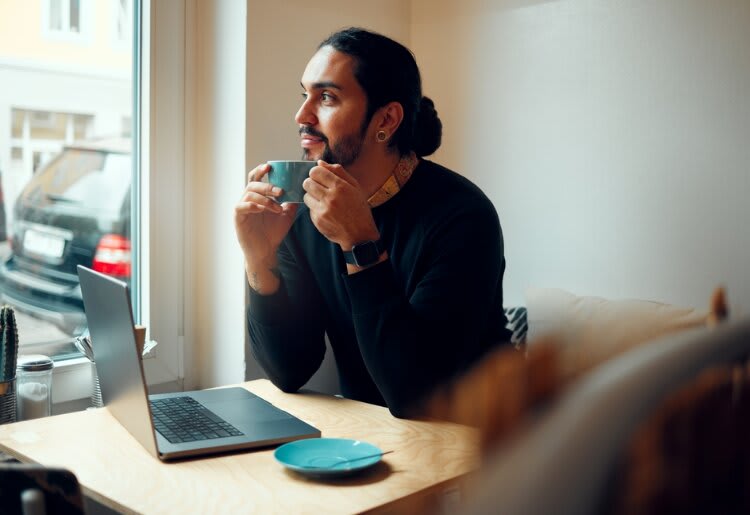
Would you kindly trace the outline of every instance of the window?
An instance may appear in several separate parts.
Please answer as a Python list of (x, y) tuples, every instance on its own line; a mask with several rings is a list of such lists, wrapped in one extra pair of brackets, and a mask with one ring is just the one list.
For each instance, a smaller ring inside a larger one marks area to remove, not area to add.
[[(73, 340), (87, 328), (75, 269), (79, 263), (131, 281), (133, 236), (132, 228), (133, 170), (131, 128), (125, 125), (137, 119), (133, 112), (133, 1), (41, 0), (41, 13), (34, 2), (0, 2), (0, 75), (4, 89), (0, 99), (0, 130), (11, 137), (0, 140), (0, 251), (0, 301), (15, 307), (22, 353), (43, 353), (51, 356), (60, 364), (81, 358)], [(90, 19), (122, 19), (117, 27), (105, 24), (95, 33), (87, 34)], [(122, 41), (124, 50), (111, 47), (112, 40)], [(134, 296), (139, 285), (133, 284)]]
[(126, 137), (131, 137), (132, 127), (133, 122), (131, 117), (127, 116), (122, 118), (121, 123), (121, 134)]
[(133, 29), (133, 15), (132, 0), (113, 0), (115, 3), (115, 28), (114, 33), (116, 38), (116, 42), (126, 48), (128, 47)]
[[(100, 179), (93, 178), (98, 174), (122, 174), (126, 154), (138, 172), (130, 176), (130, 189), (106, 193), (124, 201), (112, 201), (125, 213), (130, 205), (130, 228), (112, 221), (112, 213), (99, 212), (101, 224), (117, 233), (120, 238), (100, 238), (88, 247), (91, 263), (100, 243), (105, 246), (102, 256), (129, 256), (135, 320), (147, 327), (148, 337), (159, 341), (157, 348), (143, 363), (148, 382), (164, 389), (180, 388), (191, 353), (191, 320), (185, 318), (185, 303), (195, 301), (186, 269), (185, 195), (180, 193), (190, 186), (191, 160), (186, 160), (187, 102), (186, 69), (185, 27), (189, 25), (191, 2), (128, 0), (134, 45), (114, 46), (117, 36), (116, 21), (121, 3), (113, 0), (80, 1), (81, 31), (86, 34), (86, 18), (100, 20), (95, 37), (74, 41), (48, 37), (48, 1), (41, 0), (41, 14), (37, 2), (0, 3), (0, 130), (11, 137), (0, 141), (0, 185), (5, 191), (5, 204), (0, 203), (0, 302), (9, 302), (9, 280), (20, 281), (16, 289), (34, 288), (45, 283), (35, 276), (4, 269), (14, 259), (12, 245), (24, 245), (28, 233), (29, 261), (37, 259), (39, 271), (50, 271), (59, 257), (61, 242), (64, 257), (71, 229), (57, 230), (15, 217), (18, 196), (34, 180), (39, 187), (35, 193), (53, 211), (65, 213), (81, 211), (71, 200), (86, 198)], [(55, 357), (53, 404), (85, 398), (91, 394), (90, 365), (77, 353), (71, 335), (82, 328), (75, 319), (82, 312), (63, 308), (43, 310), (19, 297), (16, 309), (24, 352), (43, 352)], [(72, 176), (59, 172), (75, 161), (87, 166), (72, 174), (89, 185), (66, 187)], [(48, 300), (62, 293), (77, 295), (75, 281), (51, 291)], [(53, 128), (45, 137), (30, 128), (46, 119)], [(125, 273), (125, 262), (109, 261), (116, 275)], [(93, 156), (99, 151), (111, 155), (113, 162)], [(75, 410), (85, 405), (85, 400), (68, 407)], [(129, 229), (130, 252), (123, 238)], [(2, 228), (8, 227), (7, 239), (2, 236)], [(152, 114), (149, 106), (159, 106)]]
[(43, 33), (47, 38), (70, 40), (71, 41), (86, 39), (88, 28), (88, 17), (89, 11), (98, 2), (91, 2), (91, 0), (43, 0), (43, 17), (42, 21)]
[[(14, 168), (21, 170), (23, 175), (30, 176), (35, 172), (65, 145), (85, 138), (91, 134), (95, 116), (87, 114), (81, 114), (12, 108), (11, 146), (19, 151), (19, 159), (23, 161)], [(24, 161), (24, 150), (32, 157), (29, 161)]]

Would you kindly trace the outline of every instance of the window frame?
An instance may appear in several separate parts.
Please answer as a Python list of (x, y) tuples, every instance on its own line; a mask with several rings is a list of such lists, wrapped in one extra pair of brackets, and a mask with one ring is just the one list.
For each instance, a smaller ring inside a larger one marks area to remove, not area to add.
[[(140, 248), (136, 255), (138, 262), (133, 280), (139, 282), (141, 294), (134, 301), (135, 318), (147, 327), (147, 337), (157, 341), (158, 345), (143, 362), (148, 384), (171, 390), (182, 389), (184, 375), (184, 307), (185, 227), (184, 220), (186, 163), (185, 40), (185, 2), (181, 0), (142, 0), (140, 33), (145, 51), (141, 54), (140, 111), (134, 111), (135, 127), (141, 147), (138, 151), (141, 170), (137, 177), (141, 203), (137, 210)], [(169, 23), (158, 23), (153, 20), (169, 20)]]

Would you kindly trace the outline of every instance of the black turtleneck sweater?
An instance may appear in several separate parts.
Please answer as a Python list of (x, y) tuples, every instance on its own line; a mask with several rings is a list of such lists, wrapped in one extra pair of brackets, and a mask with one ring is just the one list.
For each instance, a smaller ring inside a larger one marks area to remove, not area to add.
[(281, 390), (294, 393), (308, 381), (321, 364), (326, 349), (324, 336), (327, 332), (339, 372), (341, 392), (345, 397), (387, 406), (396, 417), (418, 413), (419, 402), (437, 387), (466, 369), (494, 345), (511, 339), (503, 312), (502, 282), (505, 266), (503, 239), (497, 213), (489, 199), (469, 180), (430, 161), (421, 160), (410, 179), (396, 195), (371, 211), (390, 259), (349, 276), (340, 247), (326, 239), (312, 224), (307, 207), (301, 204), (292, 227), (278, 251), (281, 286), (275, 294), (261, 295), (251, 290), (248, 314), (251, 350), (271, 380)]

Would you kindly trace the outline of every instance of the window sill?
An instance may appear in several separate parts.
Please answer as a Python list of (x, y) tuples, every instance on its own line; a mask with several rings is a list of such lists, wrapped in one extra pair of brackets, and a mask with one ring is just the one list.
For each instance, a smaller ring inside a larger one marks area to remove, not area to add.
[(57, 404), (91, 397), (93, 386), (91, 362), (86, 357), (82, 357), (56, 362), (53, 370), (52, 387), (52, 400), (53, 404)]
[[(52, 387), (52, 393), (53, 415), (86, 408), (90, 406), (90, 400), (93, 390), (92, 364), (85, 356), (56, 362), (53, 370)], [(177, 391), (182, 389), (181, 381), (166, 381), (155, 384), (148, 384), (149, 393), (163, 393)], [(153, 348), (143, 356), (144, 368), (148, 370), (153, 363), (155, 355)]]

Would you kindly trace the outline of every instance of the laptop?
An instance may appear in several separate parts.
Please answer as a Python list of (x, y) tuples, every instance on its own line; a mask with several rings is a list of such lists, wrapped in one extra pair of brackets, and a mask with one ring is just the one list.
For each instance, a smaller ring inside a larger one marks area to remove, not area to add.
[(317, 437), (321, 434), (319, 430), (242, 388), (234, 387), (195, 391), (148, 395), (141, 358), (138, 353), (128, 285), (123, 282), (78, 264), (80, 284), (104, 405), (127, 431), (144, 447), (161, 461), (270, 446), (299, 439)]

